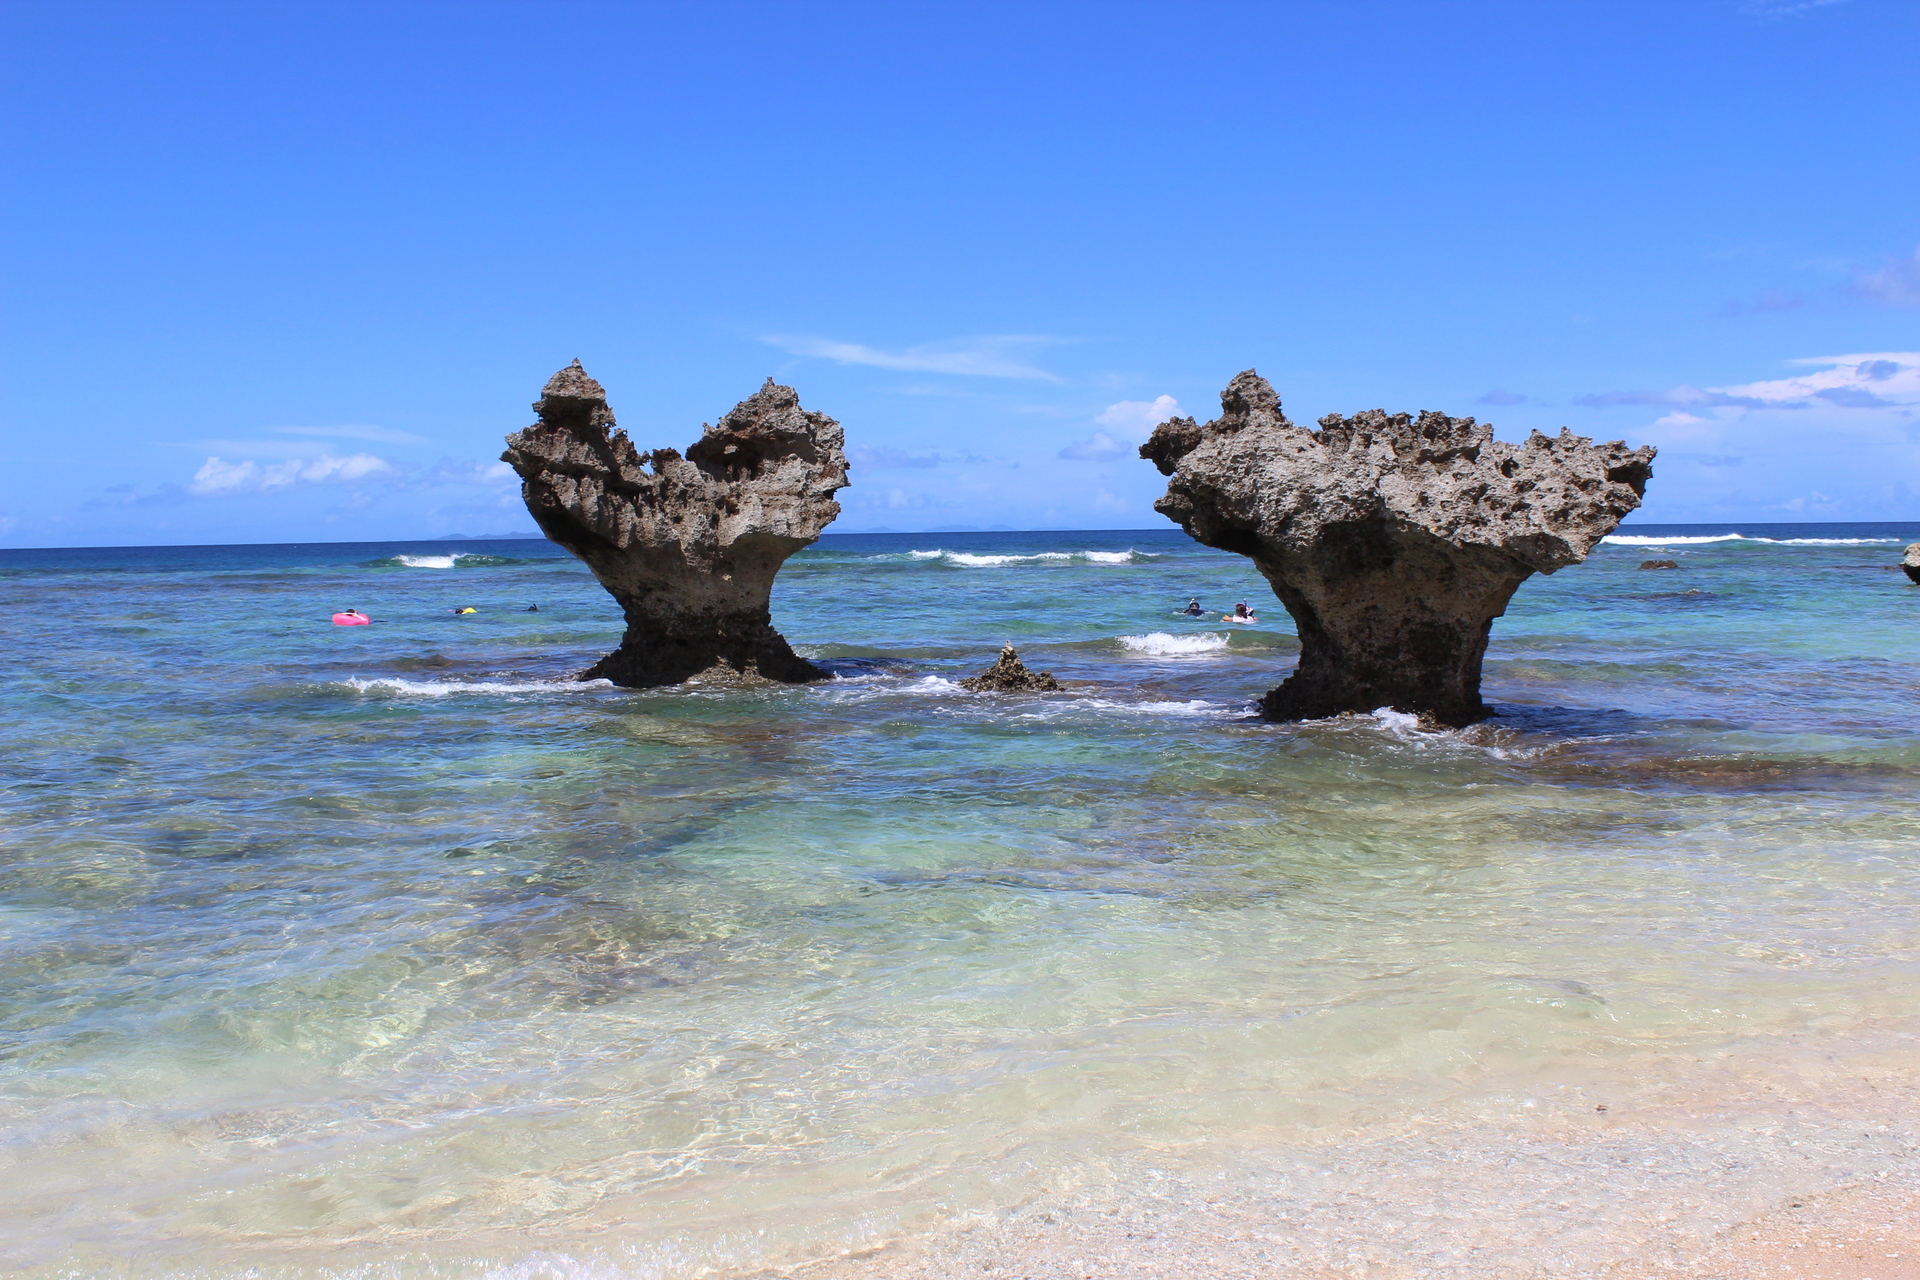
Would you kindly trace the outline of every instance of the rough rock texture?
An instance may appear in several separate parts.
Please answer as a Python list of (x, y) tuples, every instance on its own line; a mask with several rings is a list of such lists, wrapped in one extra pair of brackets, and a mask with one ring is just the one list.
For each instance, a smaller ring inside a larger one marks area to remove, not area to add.
[(1577, 563), (1641, 501), (1655, 450), (1594, 444), (1563, 429), (1556, 439), (1535, 433), (1521, 445), (1496, 442), (1488, 425), (1435, 413), (1328, 415), (1311, 431), (1288, 421), (1270, 384), (1249, 369), (1223, 391), (1221, 417), (1202, 425), (1185, 418), (1162, 423), (1139, 452), (1173, 479), (1155, 507), (1204, 544), (1250, 556), (1296, 622), (1303, 650), (1295, 673), (1261, 701), (1265, 717), (1297, 720), (1391, 706), (1451, 726), (1482, 719), (1481, 665), (1491, 625), (1524, 579)]
[(1057, 691), (1062, 687), (1050, 672), (1034, 672), (1027, 668), (1009, 642), (1002, 650), (995, 665), (979, 676), (964, 679), (959, 682), (964, 689), (975, 692), (985, 691), (1006, 692), (1039, 691)]
[(840, 510), (832, 495), (848, 483), (842, 429), (831, 417), (802, 410), (794, 389), (768, 382), (714, 425), (683, 456), (673, 448), (640, 453), (616, 424), (602, 388), (576, 361), (549, 380), (535, 406), (540, 421), (510, 437), (503, 458), (522, 476), (525, 505), (546, 535), (582, 559), (624, 610), (627, 628), (620, 647), (583, 674), (630, 686), (661, 685), (690, 679), (810, 681), (826, 674), (795, 654), (771, 624), (768, 599), (775, 576), (787, 557), (814, 541)]
[(1910, 580), (1916, 583), (1920, 583), (1920, 543), (1909, 545), (1906, 549), (1901, 566)]
[(1676, 570), (1680, 567), (1677, 561), (1669, 559), (1644, 560), (1639, 566), (1641, 571), (1654, 570)]

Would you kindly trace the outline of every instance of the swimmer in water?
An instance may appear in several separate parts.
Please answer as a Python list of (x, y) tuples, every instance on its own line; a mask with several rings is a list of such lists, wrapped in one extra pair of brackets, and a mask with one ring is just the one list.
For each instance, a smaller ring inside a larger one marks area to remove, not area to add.
[(539, 607), (537, 603), (529, 606), (525, 611), (528, 612), (540, 612)]
[(1186, 616), (1198, 617), (1203, 615), (1205, 611), (1202, 607), (1197, 597), (1190, 599), (1189, 603), (1183, 611)]
[(1258, 621), (1245, 602), (1236, 602), (1233, 614), (1222, 616), (1222, 621), (1241, 623), (1254, 623)]
[(473, 614), (477, 613), (477, 609), (470, 607), (461, 607), (452, 609), (451, 612), (455, 615)]

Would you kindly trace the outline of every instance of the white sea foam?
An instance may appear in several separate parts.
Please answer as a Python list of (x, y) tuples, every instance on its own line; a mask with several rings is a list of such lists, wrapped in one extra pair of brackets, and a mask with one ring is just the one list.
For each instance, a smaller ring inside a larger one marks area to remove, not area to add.
[[(957, 567), (970, 568), (994, 568), (1033, 564), (1063, 564), (1077, 561), (1091, 564), (1114, 565), (1138, 563), (1159, 557), (1159, 553), (1140, 552), (1132, 549), (1119, 552), (1085, 550), (1073, 552), (1048, 552), (1029, 554), (980, 554), (941, 549), (907, 551), (904, 556), (913, 561), (940, 562)], [(899, 553), (883, 553), (868, 558), (875, 560), (896, 559)]]
[(339, 683), (363, 694), (382, 694), (393, 696), (443, 697), (458, 694), (506, 694), (574, 692), (614, 688), (612, 682), (604, 679), (587, 681), (416, 681), (397, 678), (350, 679)]
[(1146, 715), (1197, 716), (1218, 715), (1230, 709), (1224, 705), (1203, 700), (1132, 702), (1093, 697), (1085, 697), (1053, 702), (1044, 708), (1024, 712), (1014, 718), (1024, 720), (1055, 720), (1065, 716), (1091, 711)]
[(1162, 701), (1131, 703), (1092, 699), (1081, 704), (1101, 708), (1142, 714), (1186, 715), (1191, 716), (1215, 714), (1227, 709), (1224, 705), (1197, 699), (1184, 701)]
[(458, 561), (464, 558), (460, 553), (444, 555), (397, 555), (392, 558), (402, 565), (410, 567), (443, 569), (454, 568)]
[(891, 672), (877, 671), (848, 675), (840, 674), (829, 684), (815, 687), (828, 696), (870, 696), (900, 694), (947, 694), (964, 692), (956, 681), (931, 674), (907, 680)]
[(1750, 536), (1734, 532), (1725, 534), (1692, 536), (1608, 535), (1601, 541), (1621, 546), (1658, 547), (1736, 542), (1788, 546), (1846, 546), (1884, 544), (1899, 544), (1900, 538), (1814, 538), (1776, 539)]
[(1228, 635), (1212, 632), (1178, 635), (1160, 632), (1141, 635), (1125, 635), (1118, 637), (1119, 642), (1126, 650), (1157, 656), (1189, 656), (1226, 652), (1229, 647)]
[(1069, 561), (1075, 557), (1070, 553), (1042, 553), (1034, 555), (985, 555), (955, 552), (943, 552), (943, 558), (949, 563), (965, 567), (997, 567), (1019, 563), (1052, 562)]

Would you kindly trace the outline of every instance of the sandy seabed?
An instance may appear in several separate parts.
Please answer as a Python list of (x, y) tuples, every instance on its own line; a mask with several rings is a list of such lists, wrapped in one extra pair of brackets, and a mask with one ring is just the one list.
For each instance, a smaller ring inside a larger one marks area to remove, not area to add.
[(1548, 1277), (1636, 1280), (1681, 1276), (1713, 1280), (1920, 1280), (1920, 1081), (1898, 1068), (1864, 1075), (1846, 1096), (1817, 1098), (1764, 1088), (1740, 1096), (1668, 1098), (1660, 1105), (1568, 1115), (1564, 1124), (1422, 1136), (1414, 1129), (1385, 1140), (1330, 1144), (1315, 1157), (1296, 1146), (1174, 1161), (1121, 1188), (1098, 1176), (1079, 1188), (1051, 1190), (1016, 1208), (847, 1256), (773, 1273), (805, 1280), (937, 1280), (969, 1275), (1000, 1280), (1188, 1280), (1194, 1278), (1298, 1280), (1531, 1280)]

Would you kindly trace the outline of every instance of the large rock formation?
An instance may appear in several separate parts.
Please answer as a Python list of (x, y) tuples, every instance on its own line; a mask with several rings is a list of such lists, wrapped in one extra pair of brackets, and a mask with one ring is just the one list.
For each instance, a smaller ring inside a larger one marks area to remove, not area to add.
[(797, 655), (770, 623), (769, 598), (775, 575), (788, 556), (813, 542), (841, 509), (832, 495), (848, 483), (842, 429), (831, 417), (801, 410), (795, 390), (768, 382), (719, 421), (682, 455), (672, 448), (641, 453), (616, 426), (603, 389), (576, 361), (549, 380), (534, 407), (540, 421), (509, 437), (503, 459), (522, 476), (525, 505), (545, 534), (583, 560), (624, 610), (627, 626), (621, 645), (584, 674), (632, 687), (674, 683), (690, 679), (804, 681), (826, 674)]
[(1391, 707), (1449, 725), (1467, 724), (1486, 715), (1478, 690), (1490, 626), (1524, 579), (1577, 563), (1641, 501), (1655, 450), (1596, 445), (1563, 429), (1556, 439), (1536, 432), (1521, 445), (1496, 442), (1488, 425), (1435, 413), (1328, 415), (1311, 431), (1289, 422), (1271, 385), (1249, 369), (1223, 391), (1221, 417), (1202, 425), (1189, 418), (1163, 422), (1139, 452), (1173, 479), (1156, 507), (1201, 543), (1251, 557), (1296, 622), (1302, 649), (1295, 673), (1261, 700), (1265, 717), (1288, 720)]
[(1912, 582), (1920, 585), (1920, 543), (1908, 545), (1903, 556), (1901, 567)]

